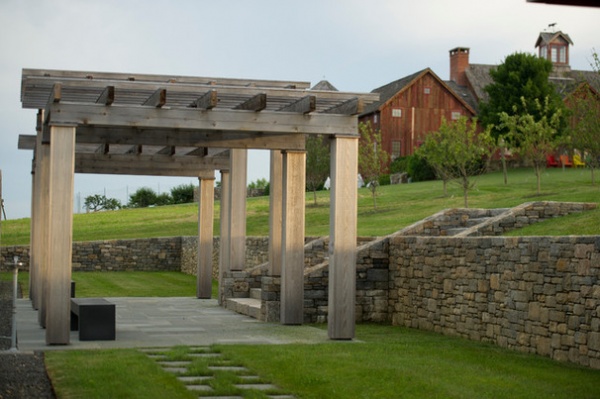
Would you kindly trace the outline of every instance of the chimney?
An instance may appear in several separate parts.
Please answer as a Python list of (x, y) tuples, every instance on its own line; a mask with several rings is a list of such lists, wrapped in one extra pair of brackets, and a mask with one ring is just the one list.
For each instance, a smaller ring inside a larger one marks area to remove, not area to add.
[(465, 72), (469, 65), (469, 48), (463, 47), (458, 47), (450, 50), (450, 80), (461, 86), (467, 86), (467, 80)]

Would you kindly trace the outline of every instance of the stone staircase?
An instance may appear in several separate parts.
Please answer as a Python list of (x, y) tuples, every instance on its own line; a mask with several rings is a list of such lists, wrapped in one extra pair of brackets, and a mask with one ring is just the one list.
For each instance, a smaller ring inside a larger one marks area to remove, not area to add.
[(237, 298), (230, 298), (226, 299), (225, 304), (225, 308), (236, 312), (245, 315), (258, 319), (260, 318), (261, 304), (261, 300), (262, 290), (259, 288), (251, 288), (249, 293), (249, 297)]
[[(378, 246), (384, 241), (397, 236), (427, 236), (450, 237), (498, 236), (507, 231), (522, 227), (546, 219), (566, 215), (571, 213), (594, 209), (597, 204), (558, 202), (545, 201), (527, 203), (511, 208), (479, 209), (467, 208), (449, 209), (441, 211), (388, 236), (362, 242), (358, 242), (359, 251)], [(261, 320), (262, 290), (259, 288), (250, 288), (249, 292), (236, 292), (240, 296), (249, 296), (229, 298), (224, 302), (224, 307), (233, 311)], [(320, 273), (328, 267), (327, 249), (326, 238), (320, 238), (305, 244), (305, 260), (312, 256), (306, 264), (305, 276)], [(253, 276), (251, 284), (255, 284), (257, 280), (253, 277), (257, 273), (266, 270), (268, 264), (263, 264), (248, 270), (247, 274)], [(269, 292), (267, 288), (264, 295), (269, 296)], [(269, 307), (264, 312), (269, 315)]]
[(494, 218), (498, 217), (509, 211), (512, 208), (498, 208), (494, 209), (464, 209), (463, 219), (459, 226), (447, 228), (446, 233), (447, 236), (464, 236), (473, 231), (477, 231), (479, 226), (487, 223)]

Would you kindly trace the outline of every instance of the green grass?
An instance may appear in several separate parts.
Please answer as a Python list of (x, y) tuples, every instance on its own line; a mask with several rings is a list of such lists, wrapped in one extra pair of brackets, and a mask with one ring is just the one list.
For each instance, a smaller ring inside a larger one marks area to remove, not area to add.
[(249, 346), (224, 346), (218, 347), (225, 356), (249, 365), (263, 377), (305, 399), (330, 398), (512, 398), (600, 398), (600, 370), (592, 370), (561, 363), (537, 356), (522, 354), (477, 342), (421, 331), (398, 327), (375, 325), (357, 325), (357, 339), (363, 342), (334, 342), (317, 345)]
[[(358, 236), (380, 236), (389, 234), (444, 209), (464, 206), (462, 193), (456, 185), (449, 185), (449, 193), (447, 197), (442, 196), (442, 182), (436, 181), (380, 187), (377, 199), (378, 209), (374, 210), (370, 191), (364, 187), (358, 191)], [(476, 208), (512, 207), (525, 202), (543, 200), (555, 201), (600, 202), (600, 184), (592, 186), (590, 171), (586, 169), (547, 169), (542, 176), (542, 195), (536, 196), (536, 179), (531, 169), (511, 169), (508, 178), (508, 185), (504, 185), (502, 173), (494, 172), (481, 177), (475, 189), (470, 194), (469, 207)], [(74, 241), (87, 241), (107, 239), (197, 235), (197, 204), (178, 205), (74, 215)], [(318, 192), (318, 204), (314, 207), (311, 193), (306, 194), (306, 236), (329, 235), (329, 191)], [(268, 218), (269, 206), (268, 197), (248, 198), (247, 205), (247, 236), (267, 236), (269, 227)], [(557, 234), (600, 234), (600, 211), (583, 214), (576, 223), (568, 221), (556, 221)], [(29, 243), (30, 233), (30, 219), (7, 220), (2, 223), (2, 245), (20, 245)], [(219, 235), (219, 202), (215, 203), (214, 235)]]
[(136, 398), (144, 399), (151, 398), (189, 399), (198, 397), (187, 391), (174, 375), (163, 371), (158, 364), (137, 350), (131, 349), (124, 350), (70, 351), (47, 351), (45, 357), (47, 369), (58, 398), (84, 398), (88, 399)]
[[(76, 297), (196, 297), (196, 277), (178, 272), (149, 272), (138, 271), (134, 272), (72, 272), (72, 278), (76, 283)], [(19, 272), (18, 279), (24, 297), (28, 297), (29, 287), (29, 272)], [(0, 280), (12, 281), (13, 272), (0, 272)], [(218, 287), (218, 281), (212, 281), (212, 297), (217, 299)]]
[[(210, 371), (209, 365), (221, 364), (245, 366), (262, 381), (275, 384), (284, 392), (303, 399), (344, 398), (388, 399), (455, 398), (491, 399), (548, 398), (583, 399), (600, 397), (599, 371), (557, 362), (542, 357), (514, 352), (494, 346), (417, 330), (381, 325), (357, 325), (357, 341), (330, 342), (312, 345), (222, 345), (211, 348), (223, 354), (223, 359), (206, 358), (195, 359), (192, 367), (194, 375), (211, 375), (215, 378), (208, 382), (216, 391), (211, 394), (225, 396), (242, 394), (232, 385), (239, 382), (239, 376), (231, 373)], [(186, 397), (181, 383), (179, 389), (172, 385), (172, 376), (157, 371), (153, 360), (132, 350), (114, 351), (52, 351), (47, 353), (47, 365), (54, 385), (60, 397), (108, 398), (113, 397), (175, 398)], [(184, 360), (192, 348), (176, 347), (166, 353), (168, 360)], [(244, 397), (264, 398), (263, 394), (255, 392)], [(105, 386), (99, 381), (110, 381)]]

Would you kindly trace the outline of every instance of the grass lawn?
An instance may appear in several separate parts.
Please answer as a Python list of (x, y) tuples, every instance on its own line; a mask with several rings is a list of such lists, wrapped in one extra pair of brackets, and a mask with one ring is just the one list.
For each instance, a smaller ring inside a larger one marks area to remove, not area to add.
[[(358, 236), (380, 236), (390, 234), (443, 209), (463, 207), (462, 191), (455, 185), (449, 185), (448, 197), (442, 196), (442, 183), (438, 181), (379, 187), (377, 200), (378, 208), (374, 210), (370, 191), (365, 188), (358, 190)], [(508, 184), (504, 186), (502, 172), (496, 172), (485, 175), (480, 178), (476, 187), (470, 194), (469, 205), (473, 208), (511, 207), (527, 202), (540, 200), (586, 202), (600, 202), (600, 185), (591, 186), (590, 170), (584, 169), (547, 169), (542, 176), (542, 196), (535, 195), (536, 180), (532, 169), (509, 169)], [(85, 241), (124, 238), (144, 238), (149, 237), (197, 235), (197, 204), (178, 205), (74, 215), (74, 241)], [(329, 192), (324, 191), (317, 194), (317, 206), (313, 204), (312, 193), (306, 193), (306, 236), (320, 236), (329, 234)], [(269, 227), (268, 218), (268, 197), (248, 198), (247, 205), (247, 235), (252, 236), (267, 236)], [(580, 216), (576, 221), (554, 221), (557, 234), (600, 234), (600, 209)], [(30, 219), (7, 220), (2, 223), (2, 245), (14, 245), (29, 244)], [(215, 202), (214, 234), (219, 236), (219, 202)]]
[[(72, 278), (76, 283), (76, 297), (196, 297), (196, 277), (178, 272), (140, 272), (72, 272)], [(23, 293), (23, 297), (29, 297), (29, 272), (19, 272), (18, 281)], [(12, 281), (13, 272), (0, 272), (0, 280)], [(212, 289), (212, 297), (217, 299), (218, 287), (218, 282), (213, 280)]]
[[(370, 324), (357, 326), (357, 340), (352, 342), (334, 342), (312, 345), (221, 345), (213, 348), (233, 364), (246, 366), (264, 382), (275, 384), (284, 391), (303, 399), (346, 398), (384, 399), (395, 398), (451, 398), (496, 399), (541, 398), (590, 399), (600, 397), (600, 370), (593, 370), (557, 362), (537, 356), (518, 353), (481, 343), (405, 328)], [(180, 398), (191, 397), (182, 384), (173, 382), (174, 377), (157, 369), (155, 361), (133, 350), (107, 351), (49, 351), (46, 355), (47, 367), (59, 397), (114, 398)], [(209, 384), (218, 390), (219, 395), (238, 395), (239, 391), (232, 387), (237, 375), (212, 372), (207, 367), (212, 360), (205, 358), (196, 361), (194, 368), (215, 378)], [(173, 349), (173, 360), (180, 360), (186, 352), (185, 346)], [(259, 392), (253, 392), (250, 398), (267, 398)]]
[[(357, 325), (357, 340), (350, 342), (331, 342), (315, 345), (222, 345), (214, 348), (233, 361), (244, 365), (265, 380), (300, 398), (556, 398), (580, 399), (600, 397), (600, 370), (593, 370), (532, 355), (518, 353), (482, 343), (421, 331), (383, 325)], [(145, 355), (135, 350), (108, 350), (104, 351), (47, 351), (46, 358), (49, 373), (60, 398), (188, 398), (197, 397)], [(543, 175), (541, 196), (535, 196), (535, 177), (530, 168), (509, 171), (509, 185), (503, 186), (501, 173), (492, 173), (482, 177), (470, 197), (470, 206), (486, 208), (507, 207), (538, 200), (590, 202), (600, 202), (600, 186), (591, 186), (589, 170), (548, 169)], [(443, 209), (463, 206), (462, 193), (451, 185), (448, 197), (442, 197), (441, 181), (380, 187), (377, 211), (373, 210), (370, 192), (366, 189), (359, 190), (358, 233), (363, 236), (380, 236), (390, 233)], [(91, 240), (197, 234), (197, 204), (74, 215), (74, 240)], [(140, 272), (89, 273), (72, 273), (77, 285), (77, 296), (195, 296), (195, 278), (180, 273)], [(513, 234), (600, 235), (600, 210), (539, 223)], [(329, 192), (320, 192), (317, 206), (312, 205), (312, 193), (307, 193), (306, 235), (327, 235), (329, 227)], [(268, 235), (268, 198), (248, 199), (248, 235)], [(29, 239), (29, 219), (5, 221), (2, 226), (2, 245), (27, 244)], [(234, 390), (228, 391), (232, 376), (215, 375), (221, 393), (237, 394)], [(22, 287), (27, 288), (28, 275), (20, 272)], [(215, 212), (215, 235), (219, 232), (217, 202)], [(261, 392), (255, 392), (246, 397), (265, 398)], [(0, 273), (1, 279), (11, 279), (11, 273)]]

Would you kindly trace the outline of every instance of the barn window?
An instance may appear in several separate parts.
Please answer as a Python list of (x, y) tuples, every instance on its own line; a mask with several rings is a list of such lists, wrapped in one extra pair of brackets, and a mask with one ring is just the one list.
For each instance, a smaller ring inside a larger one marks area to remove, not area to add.
[(392, 117), (396, 117), (398, 118), (402, 117), (402, 109), (392, 109)]
[(373, 121), (375, 125), (376, 124), (378, 123), (378, 115), (376, 112), (373, 117)]
[(401, 156), (401, 142), (399, 141), (392, 141), (392, 146), (391, 157), (393, 161)]
[(430, 94), (431, 90), (430, 87), (425, 87), (424, 90), (424, 94)]
[(454, 120), (458, 120), (461, 116), (461, 112), (459, 111), (453, 111), (451, 114), (451, 119)]
[(557, 48), (555, 47), (551, 47), (551, 61), (552, 63), (556, 63), (557, 61)]

